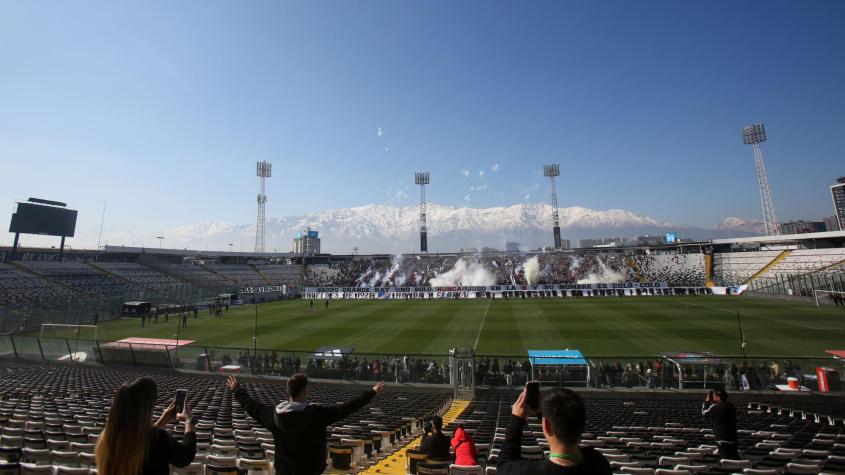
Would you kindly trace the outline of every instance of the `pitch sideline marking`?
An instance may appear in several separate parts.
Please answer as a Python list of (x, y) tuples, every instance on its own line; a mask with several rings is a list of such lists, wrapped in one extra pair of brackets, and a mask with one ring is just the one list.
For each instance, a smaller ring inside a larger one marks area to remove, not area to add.
[(483, 330), (484, 323), (485, 323), (489, 308), (490, 304), (492, 300), (488, 300), (487, 304), (479, 331), (473, 349), (477, 349), (477, 346), (480, 339), (481, 334)]

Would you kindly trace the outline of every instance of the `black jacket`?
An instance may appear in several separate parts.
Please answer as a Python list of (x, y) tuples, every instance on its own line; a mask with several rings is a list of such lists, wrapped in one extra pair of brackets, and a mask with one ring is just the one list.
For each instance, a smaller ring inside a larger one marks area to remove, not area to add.
[(177, 441), (169, 432), (158, 427), (153, 427), (150, 434), (150, 443), (148, 456), (142, 467), (141, 475), (167, 475), (170, 471), (170, 465), (178, 467), (185, 467), (194, 461), (196, 450), (196, 432), (185, 433), (181, 442)]
[(420, 450), (426, 452), (428, 460), (429, 459), (440, 461), (451, 461), (450, 447), (451, 445), (451, 439), (441, 432), (439, 433), (433, 433), (424, 437), (420, 444)]
[(702, 415), (711, 419), (712, 421), (714, 433), (718, 440), (736, 443), (738, 441), (737, 428), (737, 421), (736, 410), (732, 403), (725, 401), (724, 402), (710, 403), (705, 402), (702, 407)]
[(297, 402), (283, 402), (275, 407), (258, 402), (251, 398), (245, 388), (239, 386), (233, 394), (245, 411), (273, 434), (275, 447), (275, 470), (278, 475), (320, 475), (326, 467), (326, 461), (328, 453), (326, 427), (348, 416), (368, 403), (376, 394), (370, 389), (358, 397), (345, 403), (332, 406), (321, 406)]
[(589, 447), (580, 448), (583, 460), (583, 464), (572, 466), (562, 466), (545, 459), (527, 460), (521, 458), (521, 450), (522, 430), (527, 421), (512, 415), (510, 426), (506, 433), (505, 440), (500, 451), (497, 468), (500, 475), (536, 474), (563, 475), (611, 475), (612, 471), (609, 463), (602, 454)]

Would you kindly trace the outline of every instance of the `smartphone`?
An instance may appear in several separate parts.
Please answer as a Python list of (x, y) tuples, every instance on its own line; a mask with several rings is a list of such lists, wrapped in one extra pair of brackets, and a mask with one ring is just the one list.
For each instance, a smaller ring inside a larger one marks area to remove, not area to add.
[(185, 402), (187, 394), (187, 389), (179, 389), (176, 391), (175, 402), (175, 409), (177, 414), (183, 412)]
[(709, 400), (713, 401), (714, 397), (714, 391), (710, 390), (708, 393), (708, 396)]
[(535, 412), (539, 410), (540, 402), (540, 385), (539, 381), (531, 381), (526, 384), (526, 405), (528, 409)]

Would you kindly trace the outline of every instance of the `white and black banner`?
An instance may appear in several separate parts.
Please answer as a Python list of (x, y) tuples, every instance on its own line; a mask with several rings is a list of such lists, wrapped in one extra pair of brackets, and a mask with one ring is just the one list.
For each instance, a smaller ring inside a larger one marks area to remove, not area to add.
[(589, 296), (623, 296), (701, 293), (702, 289), (689, 287), (671, 288), (667, 282), (629, 282), (625, 283), (564, 284), (512, 286), (508, 285), (452, 287), (394, 287), (386, 288), (358, 287), (309, 287), (305, 289), (300, 298), (309, 299), (455, 299), (496, 298), (548, 297)]

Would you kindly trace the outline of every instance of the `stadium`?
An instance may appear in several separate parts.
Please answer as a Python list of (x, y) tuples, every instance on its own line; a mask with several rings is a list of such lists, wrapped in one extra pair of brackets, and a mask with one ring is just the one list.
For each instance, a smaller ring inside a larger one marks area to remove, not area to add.
[(845, 475), (845, 183), (841, 161), (845, 68), (835, 52), (845, 48), (845, 3), (701, 5), (549, 2), (212, 2), (84, 2), (7, 5), (0, 62), (8, 68), (0, 84), (0, 199), (10, 224), (0, 246), (0, 475), (507, 475), (531, 473), (618, 475)]
[[(273, 460), (272, 436), (231, 402), (217, 375), (235, 372), (270, 400), (281, 397), (279, 381), (301, 372), (314, 380), (313, 398), (326, 401), (349, 394), (359, 385), (382, 380), (390, 382), (389, 396), (374, 414), (359, 413), (330, 429), (333, 442), (329, 465), (341, 471), (432, 473), (413, 449), (425, 418), (442, 413), (453, 428), (459, 423), (473, 434), (486, 473), (494, 473), (505, 419), (516, 391), (532, 380), (546, 387), (570, 387), (586, 395), (592, 417), (583, 443), (602, 449), (617, 471), (646, 474), (666, 469), (726, 473), (747, 468), (747, 473), (838, 473), (845, 416), (841, 381), (845, 317), (839, 298), (845, 289), (845, 232), (826, 232), (610, 248), (516, 252), (386, 255), (208, 252), (109, 246), (97, 251), (32, 248), (0, 248), (2, 332), (0, 351), (5, 362), (3, 450), (18, 450), (24, 467), (34, 470), (42, 464), (93, 469), (92, 447), (116, 382), (139, 375), (153, 375), (163, 388), (192, 387), (190, 402), (200, 416), (200, 456), (182, 474), (235, 467), (271, 468)], [(693, 404), (702, 391), (728, 387), (740, 409), (742, 461), (721, 460), (712, 454), (712, 435)], [(535, 437), (525, 448), (542, 452), (543, 439)], [(49, 410), (53, 417), (31, 418), (35, 411)]]

